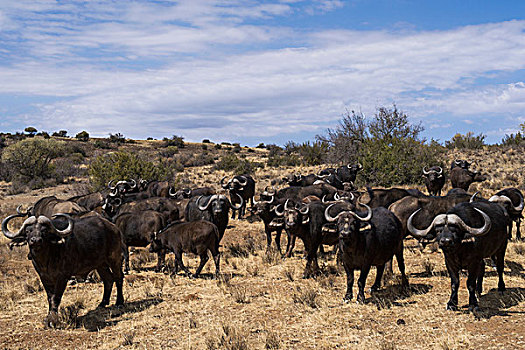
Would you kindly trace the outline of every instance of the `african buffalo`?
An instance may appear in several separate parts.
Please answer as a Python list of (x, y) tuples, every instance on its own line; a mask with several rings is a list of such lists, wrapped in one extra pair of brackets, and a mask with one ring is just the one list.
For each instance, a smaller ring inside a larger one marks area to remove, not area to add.
[[(230, 198), (231, 203), (235, 205), (239, 203), (241, 204), (238, 215), (239, 220), (245, 215), (245, 212), (248, 201), (252, 201), (250, 205), (253, 205), (253, 198), (255, 194), (255, 180), (249, 175), (239, 175), (235, 176), (226, 183), (224, 183), (225, 177), (221, 179), (220, 183), (222, 188), (229, 190)], [(235, 219), (235, 214), (237, 210), (232, 207), (232, 219)]]
[(423, 167), (423, 175), (425, 183), (427, 190), (431, 196), (441, 196), (441, 191), (444, 186), (445, 182), (445, 177), (443, 173), (443, 169), (438, 166), (434, 166), (427, 170), (426, 171), (426, 167)]
[(460, 167), (454, 167), (450, 173), (450, 180), (453, 188), (460, 188), (468, 191), (470, 185), (474, 182), (481, 182), (486, 180), (487, 176), (480, 173), (481, 172), (475, 171), (467, 170)]
[(367, 214), (359, 214), (351, 210), (341, 212), (335, 217), (330, 216), (327, 207), (326, 219), (330, 222), (337, 222), (337, 232), (339, 239), (339, 247), (342, 255), (341, 257), (347, 277), (347, 289), (343, 301), (350, 301), (353, 296), (354, 269), (360, 269), (361, 273), (358, 282), (358, 292), (357, 301), (362, 303), (365, 301), (364, 290), (367, 276), (371, 266), (377, 266), (376, 279), (370, 290), (374, 291), (380, 288), (383, 273), (385, 265), (395, 254), (401, 274), (402, 286), (408, 286), (408, 279), (406, 278), (403, 254), (403, 236), (399, 220), (387, 209), (380, 207), (373, 209), (363, 204), (367, 210)]
[(459, 273), (461, 269), (468, 269), (467, 285), (469, 293), (469, 310), (474, 311), (478, 309), (478, 304), (476, 293), (481, 294), (485, 267), (484, 258), (492, 257), (495, 262), (499, 278), (498, 289), (502, 293), (505, 289), (505, 284), (503, 280), (504, 260), (508, 237), (507, 229), (510, 219), (505, 209), (499, 204), (486, 201), (477, 202), (461, 203), (450, 209), (447, 213), (435, 216), (428, 227), (420, 229), (413, 225), (412, 220), (419, 210), (412, 214), (408, 221), (407, 226), (411, 234), (419, 238), (435, 238), (444, 254), (446, 266), (451, 279), (451, 295), (447, 305), (447, 310), (457, 310), (458, 304)]
[(174, 276), (178, 271), (179, 267), (189, 275), (191, 271), (183, 264), (182, 255), (183, 252), (192, 253), (200, 256), (200, 263), (193, 277), (197, 278), (208, 260), (208, 251), (210, 251), (215, 263), (215, 277), (218, 278), (220, 273), (219, 234), (217, 226), (208, 221), (201, 220), (190, 222), (179, 222), (170, 224), (155, 235), (150, 247), (150, 252), (160, 252), (166, 250), (172, 251), (175, 256), (175, 267), (173, 273)]
[(121, 234), (118, 228), (110, 222), (97, 215), (74, 219), (66, 214), (56, 214), (52, 217), (59, 219), (67, 218), (67, 227), (59, 230), (60, 223), (44, 215), (28, 217), (17, 232), (11, 232), (8, 228), (8, 224), (11, 219), (18, 217), (25, 217), (27, 214), (17, 214), (6, 217), (2, 223), (2, 233), (15, 244), (28, 244), (29, 248), (28, 256), (39, 276), (47, 294), (49, 309), (49, 313), (45, 320), (46, 326), (56, 327), (58, 320), (58, 309), (69, 279), (73, 276), (79, 276), (85, 278), (90, 271), (96, 270), (104, 282), (104, 291), (102, 300), (98, 307), (108, 306), (113, 283), (116, 283), (117, 289), (116, 305), (122, 305), (124, 301), (122, 290), (123, 282), (122, 264), (123, 256), (123, 243)]
[(524, 197), (520, 190), (516, 188), (508, 188), (498, 192), (493, 196), (489, 200), (489, 201), (498, 203), (504, 206), (508, 213), (511, 220), (509, 224), (508, 233), (510, 240), (512, 237), (512, 221), (516, 222), (516, 239), (521, 240), (520, 228), (522, 216), (522, 212), (524, 208)]

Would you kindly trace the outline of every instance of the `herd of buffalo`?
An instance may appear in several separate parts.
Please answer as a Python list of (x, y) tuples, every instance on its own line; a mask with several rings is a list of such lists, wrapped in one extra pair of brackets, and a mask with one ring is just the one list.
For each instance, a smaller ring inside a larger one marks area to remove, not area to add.
[[(241, 175), (219, 181), (223, 190), (218, 193), (210, 187), (177, 190), (167, 182), (136, 180), (111, 181), (104, 191), (62, 200), (53, 196), (42, 198), (28, 209), (17, 208), (17, 213), (4, 219), (1, 230), (12, 246), (28, 244), (30, 258), (48, 296), (49, 309), (45, 326), (56, 326), (58, 321), (58, 307), (69, 280), (73, 277), (84, 278), (95, 269), (105, 285), (100, 308), (108, 305), (114, 282), (117, 289), (116, 305), (123, 304), (123, 275), (129, 271), (129, 247), (147, 247), (158, 254), (157, 271), (163, 269), (166, 251), (174, 253), (176, 274), (179, 268), (190, 274), (182, 259), (182, 252), (198, 254), (201, 262), (193, 276), (198, 276), (211, 254), (214, 260), (216, 278), (220, 272), (219, 244), (227, 228), (230, 217), (240, 219), (246, 216), (247, 203), (252, 217), (258, 217), (263, 221), (267, 242), (267, 250), (271, 248), (274, 232), (276, 249), (281, 251), (280, 238), (283, 229), (288, 238), (284, 257), (291, 257), (297, 236), (303, 241), (306, 255), (305, 278), (314, 276), (320, 272), (317, 260), (318, 251), (325, 245), (335, 245), (347, 276), (347, 288), (344, 301), (352, 300), (355, 269), (359, 270), (357, 301), (364, 302), (364, 287), (371, 265), (378, 269), (372, 290), (379, 290), (385, 267), (395, 255), (402, 277), (402, 286), (408, 286), (403, 256), (403, 241), (409, 234), (423, 242), (436, 241), (443, 252), (446, 266), (451, 279), (451, 295), (446, 309), (454, 310), (458, 308), (459, 271), (468, 269), (469, 311), (479, 308), (476, 294), (481, 294), (486, 258), (493, 259), (499, 277), (498, 291), (506, 290), (503, 278), (504, 258), (508, 240), (512, 238), (512, 222), (516, 223), (516, 238), (520, 240), (520, 222), (525, 198), (517, 188), (508, 188), (498, 192), (488, 199), (482, 198), (479, 193), (469, 194), (468, 189), (473, 182), (486, 180), (486, 176), (469, 169), (470, 163), (464, 160), (454, 160), (448, 175), (453, 188), (444, 196), (440, 195), (445, 183), (445, 172), (438, 166), (422, 169), (429, 196), (416, 189), (393, 188), (357, 190), (353, 184), (363, 167), (359, 164), (325, 169), (317, 174), (293, 175), (282, 180), (290, 185), (279, 190), (268, 186), (256, 197), (256, 183), (250, 175)], [(25, 218), (19, 230), (8, 229), (9, 223), (13, 218)]]

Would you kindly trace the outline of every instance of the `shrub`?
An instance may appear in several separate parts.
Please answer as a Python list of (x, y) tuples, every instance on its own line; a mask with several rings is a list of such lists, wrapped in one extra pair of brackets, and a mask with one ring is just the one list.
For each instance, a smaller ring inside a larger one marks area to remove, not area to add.
[(184, 148), (185, 146), (183, 139), (185, 139), (183, 137), (175, 135), (173, 135), (171, 139), (166, 137), (162, 140), (164, 141), (163, 147), (175, 146), (179, 148)]
[(423, 130), (422, 125), (411, 125), (408, 120), (408, 116), (393, 105), (393, 108), (379, 107), (374, 117), (369, 121), (361, 114), (353, 112), (346, 115), (335, 130), (328, 129), (328, 135), (317, 136), (317, 140), (328, 143), (328, 159), (333, 162), (360, 162), (365, 169), (359, 174), (363, 182), (371, 186), (386, 186), (412, 184), (421, 182), (421, 170), (423, 166), (434, 165), (443, 165), (438, 156), (443, 148), (434, 141), (427, 143), (425, 139), (420, 139), (419, 135)]
[(223, 156), (222, 156), (215, 166), (215, 169), (220, 170), (229, 171), (233, 171), (236, 175), (248, 174), (252, 174), (257, 167), (263, 167), (262, 163), (252, 162), (246, 159), (240, 159), (234, 154), (228, 154)]
[(109, 142), (114, 143), (119, 145), (125, 143), (125, 137), (121, 133), (111, 134), (110, 132), (109, 137)]
[(86, 131), (82, 131), (78, 133), (77, 133), (75, 137), (77, 139), (80, 141), (86, 142), (89, 141), (89, 133)]
[(90, 180), (95, 190), (103, 189), (110, 180), (121, 179), (136, 179), (165, 180), (169, 179), (173, 177), (173, 170), (163, 162), (154, 162), (149, 160), (145, 157), (133, 153), (125, 152), (117, 152), (113, 153), (109, 153), (99, 156), (93, 160), (89, 166), (89, 171)]
[(66, 138), (67, 136), (67, 131), (65, 130), (61, 130), (57, 132), (53, 132), (52, 136), (55, 137), (61, 137)]
[(202, 143), (210, 143), (212, 142), (208, 139), (204, 139), (203, 138)]
[(257, 148), (261, 148), (262, 149), (266, 148), (265, 144), (264, 143), (260, 143), (255, 147)]
[(159, 155), (163, 156), (164, 157), (171, 157), (179, 153), (178, 147), (176, 146), (169, 146), (159, 151)]
[(517, 132), (516, 134), (505, 135), (505, 136), (502, 140), (502, 145), (505, 146), (525, 146), (525, 136), (524, 134), (523, 136), (521, 132)]
[(30, 137), (32, 137), (36, 134), (37, 130), (37, 129), (31, 126), (27, 127), (26, 127), (24, 131), (29, 134)]
[(26, 139), (11, 145), (4, 150), (2, 156), (2, 161), (5, 162), (10, 170), (12, 177), (18, 178), (22, 181), (28, 181), (35, 178), (48, 178), (52, 177), (54, 170), (52, 163), (53, 160), (64, 155), (65, 151), (64, 143), (54, 140), (32, 139)]
[(464, 135), (458, 133), (449, 141), (445, 141), (445, 147), (452, 149), (456, 148), (457, 149), (481, 149), (485, 144), (484, 139), (487, 137), (481, 133), (479, 135), (475, 136), (473, 132), (468, 132)]
[(93, 144), (95, 148), (100, 149), (110, 149), (114, 148), (113, 146), (108, 140), (104, 139), (97, 139)]
[(214, 148), (218, 150), (220, 150), (222, 147), (222, 145), (220, 144), (215, 144)]

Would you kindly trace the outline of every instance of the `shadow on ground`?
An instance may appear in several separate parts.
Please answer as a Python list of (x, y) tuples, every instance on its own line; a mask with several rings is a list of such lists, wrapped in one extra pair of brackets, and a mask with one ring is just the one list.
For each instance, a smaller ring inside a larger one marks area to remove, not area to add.
[(370, 302), (377, 306), (378, 309), (390, 308), (393, 306), (404, 306), (415, 303), (415, 301), (409, 302), (399, 302), (402, 300), (407, 299), (413, 295), (419, 295), (428, 293), (432, 288), (432, 286), (427, 284), (410, 284), (407, 288), (400, 285), (396, 285), (388, 286), (378, 291), (372, 293), (370, 298), (366, 299), (366, 302)]
[(82, 327), (89, 331), (97, 331), (106, 327), (114, 325), (121, 321), (123, 316), (126, 314), (130, 314), (140, 312), (162, 302), (164, 300), (160, 298), (150, 298), (126, 303), (124, 305), (119, 307), (115, 306), (104, 308), (98, 308), (90, 311), (85, 315), (78, 317), (77, 324), (77, 328)]
[(512, 311), (508, 309), (525, 301), (525, 288), (521, 288), (508, 288), (505, 292), (501, 293), (496, 289), (492, 289), (487, 293), (483, 295), (479, 298), (479, 303), (480, 309), (473, 314), (478, 318), (488, 319), (494, 316), (509, 316), (512, 314), (525, 314), (525, 312)]

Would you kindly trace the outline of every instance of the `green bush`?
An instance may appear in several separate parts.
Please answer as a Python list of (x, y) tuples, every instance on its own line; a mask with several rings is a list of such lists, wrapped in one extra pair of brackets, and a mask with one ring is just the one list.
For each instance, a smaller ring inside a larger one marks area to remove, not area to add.
[(179, 153), (179, 150), (177, 146), (169, 146), (159, 151), (159, 155), (163, 156), (164, 157), (171, 157)]
[(522, 132), (518, 132), (515, 134), (509, 134), (511, 135), (506, 134), (504, 138), (502, 140), (502, 146), (511, 146), (509, 147), (516, 146), (525, 146), (525, 136), (520, 133)]
[(37, 178), (52, 178), (54, 171), (53, 160), (64, 155), (65, 151), (64, 142), (60, 142), (55, 140), (48, 140), (33, 138), (20, 141), (5, 148), (2, 154), (2, 161), (9, 167), (12, 178), (17, 178), (22, 182)]
[(457, 149), (481, 149), (485, 144), (484, 140), (486, 136), (480, 133), (481, 134), (475, 136), (473, 132), (468, 132), (464, 135), (458, 133), (449, 141), (445, 141), (445, 147), (452, 149), (456, 148)]
[(166, 137), (163, 139), (164, 143), (162, 146), (163, 147), (175, 146), (179, 148), (184, 148), (185, 146), (183, 139), (185, 139), (183, 137), (175, 135), (173, 135), (172, 138), (168, 138)]
[(438, 157), (444, 148), (432, 140), (429, 144), (418, 136), (423, 130), (422, 125), (413, 125), (409, 123), (408, 116), (393, 105), (393, 108), (380, 107), (372, 119), (368, 121), (363, 115), (352, 112), (345, 115), (335, 130), (329, 130), (327, 135), (316, 136), (318, 140), (327, 143), (328, 158), (333, 162), (343, 163), (360, 162), (364, 168), (360, 173), (359, 179), (362, 184), (373, 186), (379, 186), (410, 185), (421, 182), (421, 169), (425, 166), (436, 165), (445, 166)]
[(125, 143), (125, 137), (121, 133), (111, 134), (110, 132), (109, 137), (109, 142), (114, 143), (118, 145)]
[(89, 141), (89, 137), (90, 137), (89, 133), (86, 131), (82, 131), (78, 133), (77, 133), (75, 137), (77, 139), (81, 141), (85, 142)]
[(164, 180), (170, 180), (173, 176), (173, 169), (168, 166), (167, 163), (161, 161), (157, 162), (150, 161), (147, 156), (143, 156), (127, 152), (112, 152), (97, 157), (90, 163), (88, 171), (91, 183), (94, 189), (99, 190), (105, 187), (110, 180), (133, 179)]
[(257, 167), (264, 167), (264, 165), (260, 163), (250, 161), (246, 159), (242, 159), (238, 158), (235, 154), (227, 154), (222, 156), (215, 166), (215, 169), (220, 170), (229, 171), (233, 171), (235, 175), (249, 174), (253, 173)]
[(97, 139), (93, 144), (94, 147), (98, 149), (112, 149), (115, 147), (106, 139)]

